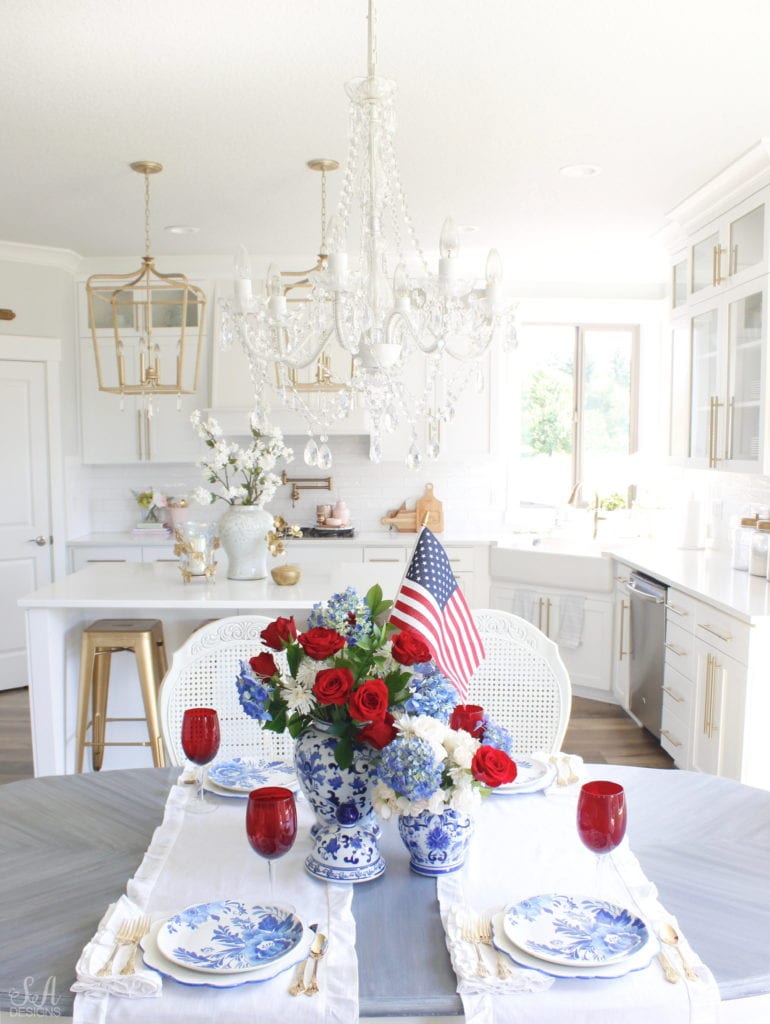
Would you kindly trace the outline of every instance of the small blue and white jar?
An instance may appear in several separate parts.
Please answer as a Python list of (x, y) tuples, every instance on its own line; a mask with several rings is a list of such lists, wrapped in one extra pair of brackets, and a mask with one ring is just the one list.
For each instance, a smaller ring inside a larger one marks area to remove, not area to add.
[(399, 833), (410, 855), (410, 869), (419, 875), (434, 876), (455, 871), (463, 867), (474, 828), (473, 819), (468, 815), (446, 807), (442, 812), (436, 814), (426, 810), (415, 816), (403, 815), (398, 818)]

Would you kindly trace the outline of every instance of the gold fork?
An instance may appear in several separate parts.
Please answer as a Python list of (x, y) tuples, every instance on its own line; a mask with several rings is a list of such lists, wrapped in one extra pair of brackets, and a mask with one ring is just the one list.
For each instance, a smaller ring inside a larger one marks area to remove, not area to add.
[(132, 933), (133, 937), (131, 944), (133, 948), (120, 972), (121, 975), (128, 975), (136, 973), (137, 967), (138, 945), (140, 940), (149, 930), (151, 926), (151, 919), (148, 915), (143, 915), (136, 920)]
[(97, 976), (108, 976), (112, 971), (112, 966), (116, 956), (122, 946), (131, 945), (134, 941), (134, 930), (137, 919), (122, 921), (116, 933), (115, 942), (113, 949), (109, 957), (102, 967), (97, 972)]
[(481, 942), (493, 950), (495, 960), (497, 976), (501, 979), (512, 977), (513, 972), (505, 961), (504, 956), (494, 945), (492, 937), (492, 932), (491, 919), (487, 916), (481, 916), (479, 920), (478, 932)]
[(472, 923), (467, 918), (462, 927), (461, 932), (462, 940), (472, 945), (477, 957), (477, 965), (475, 973), (478, 977), (485, 978), (490, 976), (490, 972), (484, 960), (480, 946), (483, 941), (477, 919)]

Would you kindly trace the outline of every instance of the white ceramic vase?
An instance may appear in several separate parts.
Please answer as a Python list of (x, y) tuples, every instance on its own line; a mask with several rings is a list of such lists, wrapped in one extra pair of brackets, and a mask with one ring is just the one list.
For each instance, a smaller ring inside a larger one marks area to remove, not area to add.
[(268, 549), (266, 537), (273, 526), (273, 516), (263, 508), (253, 505), (230, 505), (219, 521), (219, 537), (228, 559), (227, 578), (235, 580), (258, 580), (268, 577), (267, 563)]

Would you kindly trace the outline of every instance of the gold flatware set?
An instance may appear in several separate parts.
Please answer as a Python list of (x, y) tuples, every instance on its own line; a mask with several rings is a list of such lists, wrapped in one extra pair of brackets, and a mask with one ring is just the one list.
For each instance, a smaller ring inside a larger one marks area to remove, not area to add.
[[(289, 993), (293, 996), (303, 993), (309, 996), (319, 993), (317, 978), (317, 973), (320, 960), (324, 957), (328, 949), (328, 938), (322, 933), (317, 933), (314, 938), (308, 955), (298, 967), (294, 983), (289, 987)], [(313, 967), (309, 981), (306, 986), (305, 981), (306, 967), (312, 961)]]
[(149, 930), (151, 926), (151, 919), (147, 914), (138, 917), (121, 921), (116, 933), (115, 943), (109, 957), (102, 967), (97, 972), (97, 976), (102, 977), (107, 976), (113, 973), (113, 965), (117, 955), (125, 947), (129, 947), (129, 952), (125, 963), (119, 972), (122, 976), (136, 973), (137, 967), (136, 957), (140, 940)]

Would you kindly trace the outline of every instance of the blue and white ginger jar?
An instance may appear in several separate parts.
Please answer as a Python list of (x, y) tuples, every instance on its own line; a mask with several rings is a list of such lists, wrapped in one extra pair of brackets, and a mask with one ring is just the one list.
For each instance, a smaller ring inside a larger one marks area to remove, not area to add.
[(441, 813), (432, 813), (426, 810), (416, 816), (400, 815), (398, 821), (399, 833), (410, 855), (410, 869), (419, 875), (434, 876), (455, 871), (463, 866), (474, 827), (473, 819), (468, 815), (446, 807)]
[(375, 782), (372, 765), (374, 750), (364, 746), (354, 748), (353, 762), (349, 768), (341, 768), (333, 758), (337, 740), (329, 731), (328, 723), (318, 722), (304, 730), (295, 742), (294, 761), (301, 788), (316, 814), (317, 824), (311, 829), (314, 845), (305, 862), (306, 870), (313, 876), (325, 881), (356, 883), (372, 880), (385, 872), (385, 863), (378, 849), (380, 830), (375, 818), (370, 792)]

